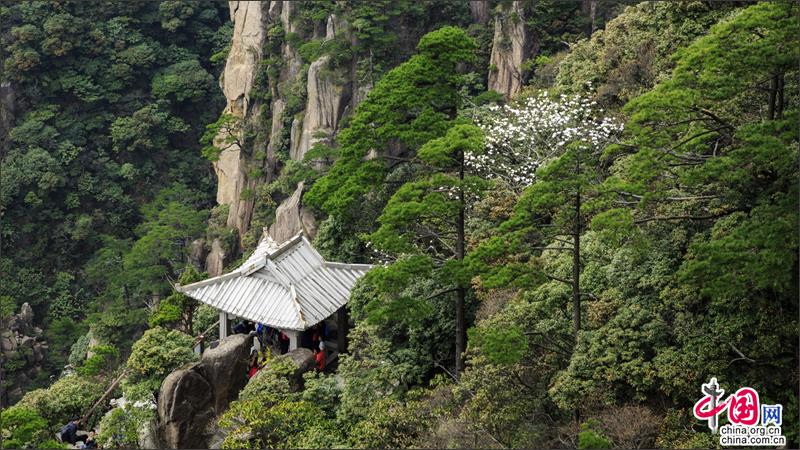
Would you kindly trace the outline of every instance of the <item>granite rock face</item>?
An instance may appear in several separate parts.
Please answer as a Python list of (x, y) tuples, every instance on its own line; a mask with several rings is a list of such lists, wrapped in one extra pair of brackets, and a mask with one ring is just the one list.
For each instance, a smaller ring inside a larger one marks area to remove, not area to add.
[[(263, 9), (266, 2), (230, 1), (229, 6), (234, 27), (230, 48), (220, 83), (221, 88), (227, 100), (227, 105), (223, 112), (245, 120), (256, 105), (251, 101), (250, 94), (258, 72), (265, 38), (265, 28), (263, 22), (269, 15)], [(240, 148), (236, 143), (227, 147), (220, 155), (214, 166), (218, 180), (217, 189), (217, 204), (229, 204), (228, 226), (235, 227), (242, 233), (246, 230), (252, 211), (252, 201), (242, 200), (241, 195), (244, 190), (252, 187), (247, 175), (247, 156), (244, 149)], [(226, 135), (218, 135), (216, 141), (220, 149), (226, 145), (221, 144)]]
[(225, 266), (229, 260), (230, 256), (224, 247), (220, 239), (219, 238), (212, 240), (211, 249), (205, 260), (205, 270), (211, 277), (221, 275)]
[[(311, 64), (308, 70), (306, 91), (308, 96), (305, 110), (302, 116), (302, 126), (300, 131), (295, 131), (295, 135), (292, 141), (290, 156), (293, 160), (302, 160), (305, 154), (318, 142), (328, 142), (338, 129), (340, 121), (351, 99), (351, 84), (349, 80), (349, 73), (341, 68), (334, 70), (330, 68), (330, 55), (323, 55)], [(335, 15), (330, 15), (327, 20), (325, 41), (334, 39), (339, 35), (347, 35), (348, 24), (344, 21), (338, 19)]]
[[(281, 0), (259, 2), (229, 1), (231, 19), (234, 26), (230, 49), (220, 84), (227, 100), (226, 108), (221, 112), (240, 118), (248, 133), (242, 148), (235, 144), (224, 150), (214, 165), (217, 176), (217, 204), (229, 206), (226, 225), (238, 231), (241, 245), (251, 241), (254, 227), (271, 226), (270, 235), (279, 242), (302, 230), (311, 236), (316, 228), (312, 212), (302, 207), (302, 187), (272, 198), (279, 206), (272, 224), (272, 211), (265, 211), (258, 199), (258, 188), (275, 181), (287, 164), (286, 159), (300, 162), (317, 143), (334, 145), (341, 126), (370, 91), (375, 81), (373, 76), (358, 75), (373, 61), (356, 58), (348, 62), (336, 57), (337, 53), (323, 52), (307, 62), (300, 56), (298, 43), (335, 41), (334, 49), (349, 42), (353, 46), (361, 45), (354, 26), (343, 17), (333, 14), (308, 22), (304, 17), (305, 3)], [(536, 38), (526, 23), (524, 1), (501, 2), (494, 11), (489, 2), (472, 0), (464, 3), (476, 24), (494, 27), (488, 87), (509, 97), (519, 92), (524, 84), (526, 75), (521, 68), (535, 50)], [(206, 266), (210, 275), (221, 275), (221, 253), (214, 250), (212, 241), (205, 245), (210, 249)], [(391, 156), (396, 150), (391, 147), (383, 150)], [(217, 142), (222, 142), (226, 136), (220, 135)]]
[(508, 98), (512, 97), (519, 92), (525, 82), (521, 68), (523, 63), (531, 53), (531, 35), (525, 22), (524, 11), (524, 1), (515, 1), (508, 7), (500, 7), (495, 19), (495, 24), (492, 48), (490, 59), (490, 70), (488, 84), (488, 88), (503, 94)]
[(27, 303), (22, 303), (17, 314), (12, 314), (0, 320), (0, 379), (4, 381), (0, 387), (0, 406), (4, 407), (15, 403), (21, 399), (27, 387), (43, 370), (41, 365), (45, 358), (49, 345), (44, 341), (42, 329), (33, 325), (34, 319), (34, 313), (32, 307)]
[(304, 186), (301, 181), (292, 195), (281, 203), (277, 209), (276, 214), (276, 219), (269, 229), (269, 236), (279, 244), (284, 242), (294, 236), (301, 231), (310, 239), (313, 239), (316, 234), (317, 228), (315, 219), (309, 210), (300, 204)]
[(216, 348), (206, 351), (199, 362), (192, 363), (174, 371), (164, 379), (158, 396), (159, 439), (167, 448), (206, 448), (208, 442), (211, 437), (208, 432), (210, 424), (226, 410), (230, 402), (237, 398), (240, 390), (247, 384), (247, 369), (249, 353), (253, 343), (253, 336), (238, 334), (224, 339)]

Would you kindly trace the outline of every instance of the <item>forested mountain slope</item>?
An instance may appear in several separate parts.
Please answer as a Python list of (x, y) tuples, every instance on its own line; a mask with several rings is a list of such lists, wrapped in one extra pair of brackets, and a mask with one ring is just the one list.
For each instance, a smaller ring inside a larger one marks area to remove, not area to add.
[(329, 260), (379, 264), (357, 284), (350, 299), (350, 353), (341, 357), (337, 373), (309, 373), (301, 391), (291, 388), (282, 365), (254, 380), (214, 425), (224, 448), (295, 447), (710, 447), (720, 442), (691, 412), (702, 385), (715, 376), (729, 393), (744, 385), (757, 389), (763, 404), (783, 404), (783, 433), (792, 447), (798, 443), (798, 59), (798, 8), (795, 2), (736, 3), (492, 2), (429, 1), (184, 3), (32, 2), (2, 5), (3, 60), (0, 294), (4, 324), (18, 324), (23, 303), (29, 303), (49, 352), (36, 358), (14, 333), (3, 334), (3, 400), (4, 446), (42, 445), (72, 415), (83, 415), (115, 377), (129, 405), (89, 416), (107, 448), (151, 445), (159, 416), (149, 408), (166, 374), (195, 358), (192, 339), (216, 321), (215, 311), (173, 291), (172, 286), (224, 273), (252, 251), (263, 229), (280, 242), (302, 231)]

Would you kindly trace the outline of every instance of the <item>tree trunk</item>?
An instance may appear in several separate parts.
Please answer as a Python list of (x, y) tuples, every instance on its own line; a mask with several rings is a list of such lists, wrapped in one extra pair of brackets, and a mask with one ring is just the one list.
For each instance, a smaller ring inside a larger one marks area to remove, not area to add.
[(575, 200), (575, 221), (573, 231), (573, 247), (572, 287), (574, 334), (576, 344), (581, 326), (581, 300), (579, 283), (580, 277), (580, 244), (581, 222), (580, 207), (581, 209), (581, 197), (580, 190), (577, 190)]
[(778, 76), (777, 89), (776, 116), (779, 120), (783, 118), (784, 102), (784, 91), (785, 81), (784, 74), (782, 71)]
[(337, 312), (337, 351), (341, 354), (347, 353), (347, 348), (348, 342), (347, 340), (349, 323), (347, 307), (343, 305)]
[(778, 90), (778, 76), (776, 73), (770, 80), (769, 94), (768, 105), (768, 120), (774, 120), (775, 118), (776, 103)]
[[(456, 376), (459, 377), (465, 366), (463, 358), (463, 354), (466, 349), (466, 328), (465, 305), (465, 288), (459, 285), (457, 289), (456, 310), (456, 330), (455, 349), (456, 353), (455, 362), (455, 366)], [(457, 229), (456, 250), (456, 259), (463, 260), (465, 255), (465, 211), (463, 186), (459, 186), (459, 193), (460, 209), (456, 225)], [(459, 180), (463, 181), (464, 177), (464, 159), (463, 152), (460, 156)]]
[(590, 21), (591, 23), (590, 34), (594, 33), (596, 29), (596, 18), (597, 0), (591, 0), (590, 3)]
[(456, 377), (459, 377), (465, 366), (463, 354), (466, 349), (466, 329), (465, 306), (465, 288), (457, 288), (456, 313), (456, 356), (455, 360), (456, 366)]
[[(187, 315), (186, 330), (189, 335), (193, 335), (193, 317), (196, 306), (191, 306), (188, 308)], [(189, 300), (192, 301), (194, 300)]]

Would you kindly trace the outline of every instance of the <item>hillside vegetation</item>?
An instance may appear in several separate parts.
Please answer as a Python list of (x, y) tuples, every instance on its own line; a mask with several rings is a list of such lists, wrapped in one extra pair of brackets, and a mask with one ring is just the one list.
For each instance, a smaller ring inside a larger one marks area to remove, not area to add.
[[(292, 389), (285, 375), (293, 369), (277, 364), (251, 384), (219, 419), (223, 448), (443, 447), (464, 448), (719, 448), (719, 437), (691, 414), (702, 385), (715, 376), (728, 393), (748, 385), (759, 392), (761, 404), (783, 404), (783, 433), (790, 448), (800, 444), (798, 417), (799, 130), (800, 10), (795, 2), (501, 2), (470, 6), (470, 2), (313, 2), (284, 6), (280, 16), (263, 8), (263, 42), (246, 96), (231, 98), (228, 74), (240, 38), (230, 20), (244, 4), (163, 2), (25, 2), (1, 5), (3, 62), (0, 294), (3, 323), (10, 323), (27, 302), (50, 350), (36, 363), (22, 346), (3, 352), (3, 448), (56, 446), (50, 437), (72, 416), (84, 414), (125, 369), (116, 394), (139, 406), (96, 411), (89, 419), (106, 447), (139, 447), (142, 428), (157, 416), (150, 406), (166, 374), (197, 357), (191, 351), (194, 338), (217, 320), (216, 311), (172, 290), (175, 283), (187, 284), (235, 267), (252, 251), (263, 229), (285, 233), (277, 218), (291, 207), (314, 224), (313, 245), (329, 260), (377, 265), (355, 287), (350, 298), (349, 354), (340, 356), (336, 373), (306, 373), (303, 390)], [(502, 77), (518, 51), (516, 88)], [(301, 206), (289, 202), (294, 192), (302, 193)]]

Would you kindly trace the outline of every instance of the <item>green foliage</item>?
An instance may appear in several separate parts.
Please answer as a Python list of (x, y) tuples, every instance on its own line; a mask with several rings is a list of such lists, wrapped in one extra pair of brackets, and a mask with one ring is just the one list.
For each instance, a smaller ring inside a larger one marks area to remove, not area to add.
[[(410, 298), (403, 295), (413, 280), (426, 276), (433, 268), (433, 263), (431, 259), (422, 255), (403, 257), (390, 266), (377, 267), (369, 272), (363, 280), (359, 282), (361, 286), (371, 288), (377, 295), (365, 296), (363, 297), (371, 300), (361, 306), (358, 300), (350, 307), (355, 307), (354, 316), (360, 319), (368, 319), (380, 323), (391, 321), (402, 320), (412, 323), (417, 322), (428, 315), (430, 311), (426, 303), (414, 298)], [(362, 311), (366, 313), (366, 317), (362, 317)], [(358, 299), (357, 293), (353, 295)]]
[(205, 124), (213, 120), (225, 101), (214, 80), (220, 71), (206, 61), (227, 47), (232, 28), (227, 5), (218, 2), (190, 5), (167, 0), (139, 4), (113, 5), (107, 2), (7, 3), (0, 6), (2, 24), (2, 77), (12, 109), (5, 108), (0, 197), (2, 248), (0, 295), (9, 295), (17, 306), (28, 301), (35, 311), (36, 326), (43, 328), (50, 347), (39, 376), (56, 375), (66, 362), (72, 343), (92, 324), (99, 337), (117, 346), (122, 354), (141, 330), (144, 297), (169, 285), (162, 279), (148, 278), (139, 263), (152, 267), (140, 254), (128, 259), (135, 274), (130, 278), (122, 261), (137, 237), (136, 227), (147, 219), (143, 209), (163, 187), (182, 183), (195, 211), (211, 203), (214, 173), (197, 168), (210, 167), (200, 154), (198, 140)]
[[(429, 34), (419, 42), (418, 54), (388, 73), (378, 82), (358, 108), (348, 127), (339, 134), (337, 141), (341, 147), (340, 157), (326, 175), (317, 181), (303, 199), (310, 204), (334, 216), (341, 216), (348, 225), (356, 221), (353, 212), (365, 210), (356, 207), (375, 195), (389, 174), (383, 161), (383, 153), (366, 159), (371, 150), (391, 147), (400, 150), (400, 155), (411, 154), (425, 142), (442, 135), (449, 127), (461, 102), (458, 93), (461, 78), (456, 69), (456, 64), (471, 60), (475, 45), (462, 29), (446, 27)], [(359, 222), (370, 223), (370, 217), (360, 213)], [(356, 230), (364, 225), (354, 224)]]
[(236, 441), (232, 439), (226, 439), (222, 448), (253, 448), (276, 447), (293, 447), (297, 446), (294, 440), (296, 435), (302, 431), (312, 427), (318, 421), (323, 412), (315, 405), (301, 400), (299, 401), (283, 401), (261, 411), (256, 410), (240, 411), (248, 422), (248, 427), (259, 437), (245, 441)]
[(131, 308), (119, 303), (116, 303), (106, 308), (103, 312), (92, 314), (87, 321), (91, 324), (91, 330), (93, 334), (99, 341), (106, 342), (112, 342), (121, 347), (128, 348), (133, 341), (146, 326), (147, 320), (147, 314), (145, 310), (138, 308)]
[(423, 410), (424, 403), (416, 401), (400, 402), (390, 398), (385, 398), (376, 401), (370, 409), (366, 417), (354, 425), (350, 432), (350, 444), (356, 448), (407, 448), (413, 446), (418, 438), (430, 425), (428, 411)]
[(200, 304), (194, 312), (192, 329), (197, 333), (201, 333), (206, 332), (210, 327), (211, 332), (205, 335), (207, 339), (212, 340), (218, 335), (218, 326), (211, 329), (211, 326), (219, 320), (219, 311), (211, 306), (204, 304)]
[(240, 117), (228, 113), (224, 113), (214, 122), (207, 125), (200, 141), (204, 146), (201, 151), (206, 158), (211, 161), (217, 161), (221, 153), (227, 149), (237, 146), (239, 148), (244, 148), (248, 137), (244, 122)]
[(520, 362), (528, 349), (528, 341), (522, 330), (515, 326), (510, 328), (500, 329), (470, 329), (469, 338), (470, 342), (480, 349), (483, 354), (486, 355), (491, 363), (501, 365), (506, 365)]
[(0, 422), (2, 425), (2, 448), (66, 448), (66, 446), (57, 442), (51, 438), (51, 431), (48, 427), (47, 423), (35, 410), (20, 406), (16, 406), (2, 410), (0, 413)]
[(68, 317), (62, 317), (60, 318), (54, 318), (49, 322), (45, 333), (45, 337), (48, 343), (48, 353), (47, 364), (56, 369), (61, 369), (66, 364), (72, 362), (69, 358), (73, 344), (82, 336), (86, 334), (88, 326), (85, 322), (77, 322), (73, 319)]
[[(149, 320), (150, 327), (163, 326), (163, 327), (178, 326), (183, 331), (190, 335), (193, 335), (194, 314), (198, 306), (198, 301), (178, 292), (175, 292), (166, 298), (160, 301), (156, 309), (152, 311)], [(182, 286), (208, 277), (206, 273), (201, 273), (191, 264), (186, 266), (178, 281)]]
[(157, 390), (162, 379), (173, 370), (187, 363), (198, 359), (192, 348), (194, 340), (191, 336), (176, 330), (170, 330), (160, 327), (156, 327), (146, 331), (142, 337), (133, 344), (131, 354), (127, 361), (127, 368), (131, 371), (127, 383), (136, 383), (142, 381), (148, 381), (152, 382), (151, 390)]
[(612, 448), (612, 443), (595, 429), (597, 424), (593, 421), (590, 421), (580, 424), (580, 431), (578, 434), (578, 449), (589, 449)]
[(156, 309), (152, 311), (148, 320), (148, 324), (152, 327), (160, 326), (167, 328), (171, 327), (179, 322), (181, 318), (181, 309), (179, 305), (181, 294), (174, 294), (159, 302), (159, 303)]
[(6, 295), (2, 295), (0, 298), (0, 319), (4, 320), (8, 318), (16, 312), (17, 306), (15, 300), (10, 296)]
[(86, 358), (92, 336), (91, 331), (80, 336), (71, 347), (68, 361), (71, 366), (76, 367), (82, 364)]
[(96, 438), (98, 443), (105, 448), (139, 448), (139, 430), (150, 421), (155, 419), (156, 415), (154, 411), (148, 408), (143, 408), (126, 405), (126, 408), (117, 408), (113, 409), (101, 419), (99, 426), (100, 432)]
[(479, 198), (487, 183), (478, 177), (470, 176), (459, 178), (459, 171), (463, 171), (463, 156), (466, 152), (482, 150), (481, 130), (471, 125), (458, 125), (449, 130), (444, 137), (432, 140), (419, 149), (418, 156), (421, 162), (431, 167), (433, 173), (402, 185), (388, 202), (378, 220), (382, 225), (369, 238), (379, 250), (395, 254), (416, 252), (415, 248), (433, 248), (433, 257), (438, 260), (455, 257), (455, 239), (442, 239), (442, 235), (454, 235), (455, 229), (444, 225), (455, 221), (462, 209), (466, 207), (465, 198)]
[[(690, 414), (700, 383), (715, 375), (729, 391), (744, 385), (756, 387), (765, 403), (782, 403), (789, 446), (797, 444), (797, 132), (797, 5), (790, 2), (731, 4), (647, 2), (627, 7), (598, 1), (591, 38), (588, 3), (524, 2), (522, 13), (510, 12), (506, 1), (494, 6), (486, 26), (431, 28), (474, 23), (467, 2), (360, 1), (298, 5), (289, 31), (280, 22), (269, 24), (251, 99), (261, 105), (262, 116), (246, 121), (225, 113), (213, 82), (230, 45), (226, 5), (164, 1), (149, 3), (103, 4), (28, 2), (0, 7), (5, 31), (3, 73), (19, 97), (2, 158), (0, 292), (4, 318), (25, 301), (46, 321), (52, 369), (68, 354), (81, 375), (61, 378), (51, 388), (32, 391), (16, 406), (3, 412), (3, 443), (49, 447), (52, 431), (96, 400), (117, 359), (147, 325), (146, 305), (157, 305), (148, 319), (153, 327), (134, 345), (122, 390), (128, 400), (151, 400), (165, 374), (194, 359), (191, 336), (217, 321), (216, 311), (171, 290), (170, 281), (186, 284), (205, 276), (185, 267), (186, 247), (195, 238), (220, 239), (228, 253), (238, 253), (239, 232), (227, 227), (228, 207), (215, 208), (206, 227), (213, 177), (208, 162), (236, 144), (242, 150), (249, 179), (270, 179), (241, 191), (255, 206), (242, 246), (251, 249), (262, 227), (274, 221), (277, 205), (304, 181), (303, 203), (324, 212), (314, 244), (329, 260), (383, 262), (355, 284), (348, 306), (356, 323), (349, 333), (350, 353), (339, 357), (337, 374), (308, 373), (300, 391), (290, 362), (278, 358), (258, 373), (220, 420), (227, 448), (300, 447), (561, 447), (709, 447), (717, 444)], [(519, 67), (523, 81), (533, 75), (533, 89), (552, 86), (557, 94), (585, 92), (627, 120), (623, 143), (605, 146), (589, 139), (558, 143), (521, 197), (506, 179), (490, 184), (471, 174), (462, 156), (483, 152), (482, 133), (464, 120), (481, 116), (479, 105), (504, 102), (499, 93), (483, 92), (496, 19), (525, 24), (537, 48)], [(325, 145), (316, 145), (301, 162), (287, 159), (292, 123), (306, 104), (304, 69), (293, 83), (282, 83), (285, 44), (307, 63), (327, 57), (326, 75), (354, 74), (353, 83), (372, 90)], [(125, 407), (103, 418), (103, 446), (138, 447), (137, 430), (154, 416), (150, 409)], [(451, 383), (456, 292), (464, 290), (470, 329), (466, 369)], [(268, 104), (279, 97), (286, 102), (280, 136), (270, 136), (273, 162), (261, 144), (273, 119)], [(572, 241), (580, 236), (578, 303), (582, 329), (573, 331)], [(26, 367), (31, 354), (20, 352), (3, 361), (3, 372)], [(316, 40), (331, 13), (338, 18), (334, 39)], [(101, 344), (85, 363), (88, 323)], [(578, 429), (573, 422), (576, 409), (586, 422)]]
[(554, 60), (551, 64), (558, 65), (554, 88), (566, 93), (578, 93), (588, 89), (598, 100), (611, 107), (620, 107), (628, 101), (652, 88), (656, 83), (664, 79), (675, 65), (671, 56), (676, 50), (691, 43), (694, 39), (708, 32), (708, 28), (736, 8), (735, 4), (708, 4), (701, 2), (668, 3), (664, 2), (643, 2), (626, 7), (618, 16), (608, 22), (605, 28), (593, 34), (589, 39), (578, 41), (563, 58)]
[(18, 403), (19, 407), (27, 408), (34, 411), (45, 420), (50, 430), (57, 429), (68, 421), (75, 417), (80, 417), (99, 399), (105, 389), (104, 385), (93, 378), (74, 375), (69, 375), (61, 378), (46, 389), (39, 389), (28, 392)]
[(179, 270), (185, 263), (185, 250), (190, 242), (204, 231), (207, 212), (202, 210), (198, 211), (192, 206), (181, 202), (171, 201), (161, 207), (155, 215), (137, 229), (140, 237), (123, 259), (123, 266), (134, 290), (134, 295), (161, 292), (169, 287), (167, 278), (178, 279)]
[(298, 435), (324, 420), (324, 414), (317, 405), (301, 399), (290, 379), (297, 368), (290, 359), (279, 358), (271, 361), (254, 376), (239, 396), (239, 400), (232, 402), (228, 409), (220, 419), (219, 426), (228, 431), (222, 447), (226, 448), (297, 447)]
[(167, 67), (155, 75), (152, 81), (152, 93), (155, 98), (173, 100), (179, 103), (188, 101), (196, 103), (203, 100), (213, 85), (213, 77), (200, 64), (197, 60), (184, 60)]
[[(111, 125), (110, 131), (113, 144), (113, 149), (116, 153), (133, 154), (144, 152), (157, 152), (169, 145), (170, 136), (188, 131), (189, 127), (184, 121), (179, 118), (171, 116), (165, 109), (166, 104), (161, 102), (142, 107), (129, 116), (118, 117)], [(131, 163), (124, 163), (120, 168), (120, 174), (127, 178), (131, 178), (138, 172)], [(123, 172), (123, 166), (127, 168)]]
[(110, 345), (97, 345), (90, 350), (94, 354), (85, 361), (77, 370), (78, 374), (84, 377), (97, 375), (105, 372), (106, 373), (110, 372), (112, 368), (116, 366), (116, 363), (119, 357), (119, 353), (118, 349)]

